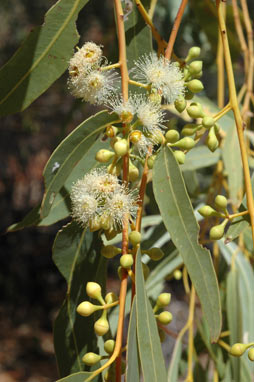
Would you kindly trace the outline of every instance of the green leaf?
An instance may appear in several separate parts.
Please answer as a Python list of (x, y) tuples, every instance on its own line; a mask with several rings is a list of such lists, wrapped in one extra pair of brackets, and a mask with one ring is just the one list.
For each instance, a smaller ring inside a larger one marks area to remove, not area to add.
[(102, 111), (82, 122), (72, 133), (71, 133), (63, 140), (53, 153), (48, 161), (44, 171), (45, 185), (45, 191), (42, 203), (41, 212), (42, 219), (48, 215), (57, 194), (64, 185), (66, 180), (77, 164), (90, 148), (99, 134), (103, 131), (106, 126), (110, 124), (119, 121), (119, 117), (114, 114), (109, 115), (107, 111)]
[(8, 62), (4, 65), (0, 71), (0, 81), (1, 85), (0, 92), (0, 115), (5, 115), (23, 110), (26, 108), (45, 91), (49, 88), (52, 83), (61, 76), (68, 66), (69, 59), (73, 54), (73, 47), (78, 42), (79, 36), (76, 30), (75, 22), (79, 12), (86, 4), (89, 0), (59, 0), (46, 14), (43, 25), (34, 29), (28, 36), (22, 45)]
[(79, 303), (88, 299), (86, 293), (85, 289), (87, 281), (94, 281), (99, 282), (103, 287), (105, 280), (105, 272), (106, 260), (99, 254), (100, 246), (100, 242), (97, 234), (92, 234), (81, 229), (74, 221), (66, 226), (57, 234), (53, 248), (53, 259), (59, 270), (67, 281), (67, 295), (63, 305), (56, 319), (54, 327), (54, 339), (56, 356), (60, 375), (63, 377), (71, 373), (84, 370), (84, 365), (81, 359), (84, 354), (89, 351), (97, 352), (97, 342), (93, 327), (95, 317), (82, 317), (76, 313), (76, 309)]
[(153, 185), (155, 197), (161, 213), (162, 218), (174, 244), (179, 251), (185, 265), (199, 297), (204, 313), (209, 325), (212, 341), (216, 341), (220, 333), (221, 325), (221, 310), (218, 285), (216, 276), (209, 251), (198, 244), (199, 227), (195, 218), (193, 209), (184, 184), (181, 172), (172, 151), (165, 146), (157, 156), (153, 171)]
[[(60, 379), (55, 382), (84, 382), (93, 374), (90, 372), (77, 372), (79, 373), (75, 373), (68, 376)], [(94, 382), (99, 382), (101, 381), (101, 377), (100, 375), (93, 379)]]
[(221, 155), (221, 153), (220, 149), (218, 149), (213, 153), (204, 145), (200, 146), (198, 146), (193, 148), (190, 152), (188, 152), (186, 156), (186, 160), (184, 164), (180, 166), (181, 170), (183, 171), (194, 170), (215, 165), (218, 161)]
[(137, 330), (136, 307), (136, 295), (133, 300), (132, 307), (129, 324), (128, 332), (127, 345), (128, 343), (127, 352), (127, 359), (126, 380), (127, 382), (140, 381), (139, 362), (138, 348), (137, 337)]
[[(128, 68), (130, 69), (134, 66), (134, 61), (138, 59), (142, 54), (148, 53), (152, 51), (152, 37), (150, 29), (146, 24), (143, 19), (138, 10), (136, 5), (135, 0), (131, 1), (132, 2), (127, 2), (130, 13), (126, 16), (127, 18), (125, 22), (126, 40), (127, 50), (128, 64)], [(150, 6), (150, 0), (145, 0), (141, 2), (146, 9)]]
[(164, 382), (167, 380), (166, 376), (166, 372), (157, 326), (153, 311), (145, 291), (145, 286), (141, 262), (141, 254), (139, 250), (136, 259), (136, 275), (135, 279), (136, 283), (136, 299), (137, 321), (137, 326), (138, 346), (144, 382)]
[(177, 339), (174, 346), (173, 354), (172, 354), (169, 366), (168, 373), (168, 377), (167, 381), (170, 382), (177, 382), (178, 380), (179, 369), (179, 365), (181, 357), (182, 351), (182, 338), (177, 338)]

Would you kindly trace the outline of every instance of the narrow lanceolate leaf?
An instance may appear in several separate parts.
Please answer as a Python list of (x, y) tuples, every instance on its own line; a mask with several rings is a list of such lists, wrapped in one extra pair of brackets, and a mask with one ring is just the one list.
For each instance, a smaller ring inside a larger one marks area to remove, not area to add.
[(138, 348), (137, 337), (137, 329), (136, 306), (136, 295), (133, 300), (128, 331), (127, 347), (126, 380), (127, 382), (140, 381), (139, 362)]
[(84, 371), (85, 366), (82, 361), (82, 357), (87, 351), (97, 352), (97, 341), (93, 330), (94, 316), (90, 317), (82, 317), (76, 313), (76, 309), (80, 302), (88, 299), (85, 289), (87, 281), (95, 281), (99, 283), (103, 286), (105, 279), (105, 259), (102, 258), (99, 252), (100, 244), (97, 234), (92, 234), (82, 229), (74, 222), (61, 229), (56, 237), (53, 248), (53, 259), (59, 270), (67, 281), (67, 293), (66, 298), (55, 321), (54, 330), (54, 338), (55, 350), (60, 376), (63, 377), (79, 371)]
[(143, 377), (144, 382), (166, 382), (167, 379), (163, 356), (156, 322), (152, 308), (146, 293), (144, 280), (141, 261), (141, 255), (139, 250), (136, 260), (136, 303), (137, 325), (138, 347)]
[(185, 163), (181, 166), (181, 170), (183, 171), (196, 170), (202, 168), (211, 166), (216, 164), (221, 156), (221, 152), (219, 148), (213, 153), (204, 145), (193, 148), (190, 152), (187, 153)]
[[(68, 376), (60, 379), (55, 382), (85, 382), (90, 376), (91, 378), (92, 373), (90, 372), (77, 372), (79, 373), (75, 373)], [(99, 375), (93, 379), (93, 382), (100, 382), (101, 380), (101, 376)]]
[(84, 121), (70, 134), (63, 140), (53, 153), (48, 161), (44, 171), (45, 187), (45, 191), (41, 208), (41, 216), (42, 218), (47, 216), (53, 204), (55, 197), (64, 184), (66, 180), (73, 170), (78, 162), (79, 162), (91, 147), (98, 135), (109, 124), (118, 122), (118, 117), (114, 114), (109, 115), (107, 111), (102, 111)]
[(156, 159), (153, 171), (153, 185), (155, 197), (161, 213), (162, 218), (172, 240), (179, 252), (187, 269), (198, 295), (206, 318), (209, 325), (211, 336), (211, 340), (215, 341), (219, 337), (221, 326), (221, 310), (218, 285), (216, 276), (209, 251), (201, 246), (198, 242), (199, 228), (195, 218), (193, 209), (185, 187), (181, 172), (172, 151), (165, 146), (158, 155)]
[(171, 358), (168, 371), (168, 382), (177, 382), (178, 380), (178, 376), (179, 372), (180, 362), (182, 350), (182, 338), (178, 338), (175, 343), (174, 349)]
[(4, 66), (0, 71), (0, 115), (5, 115), (24, 110), (50, 86), (55, 80), (61, 76), (68, 66), (68, 62), (73, 53), (73, 48), (78, 41), (79, 36), (76, 30), (75, 22), (79, 12), (89, 0), (59, 0), (46, 14), (44, 24), (30, 32), (23, 44), (9, 61)]

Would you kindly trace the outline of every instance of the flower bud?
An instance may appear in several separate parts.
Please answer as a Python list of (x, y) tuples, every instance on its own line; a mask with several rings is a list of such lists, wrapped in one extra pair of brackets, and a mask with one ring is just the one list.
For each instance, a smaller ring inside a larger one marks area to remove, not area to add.
[(163, 312), (161, 312), (157, 318), (159, 322), (163, 324), (163, 325), (167, 325), (172, 321), (173, 317), (171, 312), (165, 311)]
[(119, 156), (123, 156), (127, 154), (128, 150), (128, 144), (126, 139), (122, 139), (118, 141), (114, 144), (114, 149), (115, 153)]
[(135, 246), (141, 242), (141, 233), (138, 231), (132, 231), (129, 235), (129, 239), (132, 245)]
[(90, 219), (89, 222), (89, 228), (91, 232), (94, 232), (102, 228), (101, 227), (100, 221), (99, 219), (95, 217), (94, 219)]
[(199, 57), (200, 53), (200, 48), (198, 47), (193, 47), (189, 49), (188, 54), (185, 60), (185, 62), (187, 62), (196, 58)]
[(115, 341), (111, 339), (112, 340), (107, 340), (104, 344), (104, 349), (106, 353), (111, 354), (113, 353), (115, 345)]
[(236, 343), (232, 345), (230, 349), (230, 354), (234, 356), (239, 357), (243, 355), (246, 350), (248, 346), (249, 345), (245, 346), (247, 345), (240, 343)]
[(215, 199), (215, 204), (216, 208), (220, 210), (225, 211), (227, 207), (227, 200), (225, 196), (221, 195), (217, 195)]
[(100, 361), (102, 357), (99, 355), (92, 352), (88, 352), (90, 353), (86, 353), (82, 358), (82, 360), (86, 365), (91, 366), (95, 364)]
[(220, 216), (217, 211), (216, 211), (211, 207), (209, 205), (205, 205), (198, 209), (199, 214), (203, 216), (204, 217), (216, 216)]
[(201, 61), (194, 61), (189, 64), (189, 70), (190, 74), (195, 75), (201, 72), (202, 70), (203, 62)]
[(77, 308), (76, 310), (78, 314), (85, 317), (89, 316), (102, 307), (91, 304), (89, 301), (83, 301), (85, 302), (80, 303)]
[(105, 299), (106, 304), (111, 304), (118, 300), (118, 296), (113, 292), (110, 292), (106, 294)]
[(148, 250), (145, 250), (145, 252), (151, 259), (155, 261), (159, 261), (164, 255), (163, 251), (159, 248), (155, 248), (155, 247)]
[(219, 145), (219, 143), (215, 133), (214, 126), (210, 128), (207, 138), (206, 143), (210, 151), (214, 152), (217, 148)]
[(194, 93), (193, 93), (188, 89), (186, 89), (185, 94), (184, 96), (186, 100), (190, 100), (194, 97)]
[(125, 254), (123, 255), (122, 255), (120, 259), (120, 263), (123, 268), (130, 268), (133, 264), (133, 256), (130, 254)]
[(222, 238), (224, 234), (225, 227), (227, 223), (227, 220), (224, 221), (219, 225), (212, 227), (209, 233), (210, 239), (213, 240), (218, 240)]
[(153, 168), (154, 162), (154, 161), (156, 157), (155, 155), (151, 155), (148, 159), (147, 162), (148, 168), (151, 169)]
[(94, 324), (94, 328), (95, 332), (98, 336), (102, 336), (106, 334), (108, 332), (109, 328), (109, 324), (107, 318), (105, 317), (106, 311), (104, 311), (102, 315)]
[(107, 163), (115, 154), (114, 152), (104, 149), (102, 149), (100, 150), (96, 153), (95, 159), (99, 162), (102, 163)]
[(182, 277), (182, 272), (181, 271), (177, 269), (177, 270), (174, 271), (173, 275), (176, 280), (180, 280)]
[(147, 264), (142, 263), (142, 267), (144, 278), (145, 281), (148, 277), (150, 273), (150, 270)]
[(98, 283), (92, 282), (88, 282), (86, 286), (86, 292), (88, 296), (92, 298), (97, 300), (103, 304), (104, 302), (101, 295), (101, 287)]
[(176, 110), (180, 113), (182, 113), (185, 109), (187, 104), (185, 99), (184, 96), (179, 96), (177, 100), (174, 103)]
[(187, 112), (190, 117), (195, 118), (199, 118), (204, 117), (204, 113), (202, 107), (199, 103), (191, 103), (191, 105), (187, 108)]
[(121, 253), (121, 249), (116, 247), (112, 245), (106, 245), (108, 246), (103, 246), (101, 249), (101, 255), (109, 259), (115, 257), (117, 254)]
[(186, 136), (191, 136), (195, 134), (196, 132), (200, 127), (200, 125), (196, 124), (186, 124), (183, 128), (181, 132), (181, 135)]
[(175, 158), (179, 164), (184, 164), (185, 160), (185, 156), (184, 152), (177, 150), (178, 151), (174, 151), (174, 156)]
[(215, 122), (213, 118), (209, 116), (205, 116), (202, 121), (202, 125), (206, 128), (211, 128), (215, 123)]
[(204, 87), (201, 81), (197, 79), (194, 79), (186, 83), (188, 89), (193, 93), (194, 93), (194, 94), (199, 92), (203, 90), (204, 88)]
[(250, 361), (254, 361), (254, 348), (252, 347), (248, 352), (248, 357)]
[(111, 126), (111, 125), (107, 127), (106, 130), (105, 134), (110, 138), (112, 138), (116, 137), (118, 130), (115, 126)]
[(124, 111), (119, 115), (122, 122), (123, 123), (129, 123), (133, 120), (133, 116), (134, 117), (132, 113), (128, 111)]
[(135, 165), (134, 166), (130, 160), (129, 163), (129, 181), (132, 182), (136, 181), (139, 177), (139, 170)]
[(169, 293), (163, 293), (159, 295), (157, 299), (156, 304), (159, 308), (167, 306), (170, 302), (171, 298), (171, 294)]
[(188, 150), (192, 149), (195, 146), (196, 142), (190, 137), (185, 137), (181, 139), (180, 140), (173, 144), (171, 144), (171, 146), (175, 146), (181, 149)]
[(103, 230), (110, 230), (110, 229), (112, 226), (112, 219), (106, 214), (105, 214), (100, 217), (100, 225)]
[(174, 143), (178, 141), (180, 137), (180, 135), (178, 131), (173, 129), (168, 131), (167, 132), (165, 136), (166, 140), (166, 141), (170, 143)]

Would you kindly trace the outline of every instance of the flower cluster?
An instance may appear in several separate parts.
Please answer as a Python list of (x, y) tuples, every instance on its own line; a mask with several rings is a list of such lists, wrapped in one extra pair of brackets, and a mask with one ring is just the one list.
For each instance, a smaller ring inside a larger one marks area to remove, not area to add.
[(83, 45), (83, 47), (77, 51), (71, 59), (69, 65), (69, 76), (68, 85), (73, 96), (77, 98), (81, 98), (85, 101), (89, 102), (92, 104), (101, 104), (109, 92), (115, 92), (115, 84), (118, 80), (118, 74), (113, 70), (104, 71), (105, 65), (103, 64), (102, 51), (101, 47), (92, 42), (88, 42)]
[(183, 72), (179, 68), (176, 63), (172, 63), (164, 58), (163, 56), (157, 57), (156, 53), (150, 53), (152, 54), (142, 56), (139, 60), (135, 61), (135, 67), (133, 70), (134, 74), (134, 78), (144, 84), (151, 85), (151, 87), (159, 91), (168, 103), (172, 103), (180, 96), (184, 94), (184, 85)]
[(125, 216), (128, 215), (134, 217), (137, 210), (137, 198), (133, 192), (127, 189), (124, 185), (120, 184), (118, 178), (114, 175), (107, 173), (105, 167), (93, 170), (75, 183), (72, 188), (71, 192), (72, 212), (72, 217), (84, 227), (89, 225), (91, 230), (97, 230), (101, 228), (107, 230), (116, 229), (121, 228)]

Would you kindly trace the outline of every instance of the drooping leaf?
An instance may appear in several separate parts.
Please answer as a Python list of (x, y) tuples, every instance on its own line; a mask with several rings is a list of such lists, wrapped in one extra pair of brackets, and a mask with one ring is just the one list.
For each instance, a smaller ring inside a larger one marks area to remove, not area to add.
[(81, 229), (74, 221), (66, 226), (57, 234), (53, 248), (53, 259), (59, 270), (67, 281), (67, 295), (63, 305), (56, 319), (54, 327), (54, 340), (56, 356), (60, 375), (63, 377), (73, 372), (84, 371), (84, 365), (81, 359), (84, 354), (89, 351), (97, 351), (97, 341), (93, 330), (94, 316), (88, 317), (82, 317), (76, 313), (76, 309), (79, 303), (88, 299), (86, 293), (85, 289), (87, 281), (95, 281), (104, 287), (105, 277), (105, 260), (100, 254), (100, 242), (96, 234), (92, 234)]
[(45, 187), (45, 191), (42, 203), (41, 212), (41, 216), (42, 218), (47, 216), (53, 204), (55, 198), (57, 194), (63, 186), (76, 165), (91, 147), (98, 136), (108, 124), (114, 123), (118, 121), (118, 117), (114, 114), (109, 115), (107, 111), (102, 111), (84, 121), (72, 132), (63, 140), (53, 153), (48, 161), (44, 171)]
[(4, 65), (0, 71), (0, 115), (5, 115), (24, 110), (37, 98), (57, 79), (61, 76), (68, 66), (69, 60), (73, 53), (73, 48), (78, 41), (79, 36), (76, 29), (75, 22), (79, 12), (86, 4), (89, 0), (60, 0), (45, 14), (45, 21), (43, 25), (32, 30), (22, 45), (8, 62)]
[[(90, 372), (79, 372), (67, 376), (67, 377), (62, 378), (56, 381), (57, 382), (84, 382), (93, 374)], [(101, 374), (93, 379), (94, 382), (100, 382), (101, 380)]]
[[(133, 67), (134, 61), (138, 59), (142, 55), (152, 50), (152, 39), (151, 32), (149, 28), (144, 21), (137, 8), (135, 0), (131, 0), (133, 1), (127, 2), (128, 10), (126, 17), (125, 25), (126, 37), (127, 52), (128, 62), (128, 68), (130, 69)], [(146, 9), (150, 4), (150, 0), (145, 0), (141, 2)]]
[(181, 365), (179, 365), (181, 357), (182, 349), (182, 338), (177, 338), (176, 342), (175, 343), (173, 353), (171, 357), (168, 372), (167, 381), (170, 382), (176, 382), (178, 381), (179, 367)]
[(166, 382), (166, 372), (157, 326), (153, 311), (147, 296), (146, 293), (141, 261), (141, 254), (139, 250), (136, 259), (136, 273), (135, 277), (136, 287), (136, 303), (137, 325), (138, 348), (139, 352), (143, 378), (145, 382)]
[(133, 300), (132, 307), (129, 324), (128, 332), (127, 345), (128, 343), (127, 350), (127, 359), (126, 380), (128, 382), (139, 381), (140, 379), (140, 371), (138, 350), (137, 335), (137, 329), (136, 306), (136, 295)]
[(180, 167), (182, 171), (196, 170), (202, 168), (211, 166), (216, 164), (221, 156), (221, 152), (219, 148), (213, 153), (204, 145), (201, 146), (198, 146), (194, 148), (189, 152), (187, 153), (185, 163)]
[(199, 297), (204, 313), (209, 325), (212, 340), (216, 340), (220, 334), (221, 322), (221, 311), (219, 293), (217, 280), (209, 251), (198, 244), (199, 227), (196, 221), (191, 203), (186, 191), (181, 172), (172, 151), (165, 146), (157, 156), (153, 171), (153, 185), (155, 197), (161, 213), (163, 221), (169, 233), (174, 244), (179, 251), (185, 265)]

